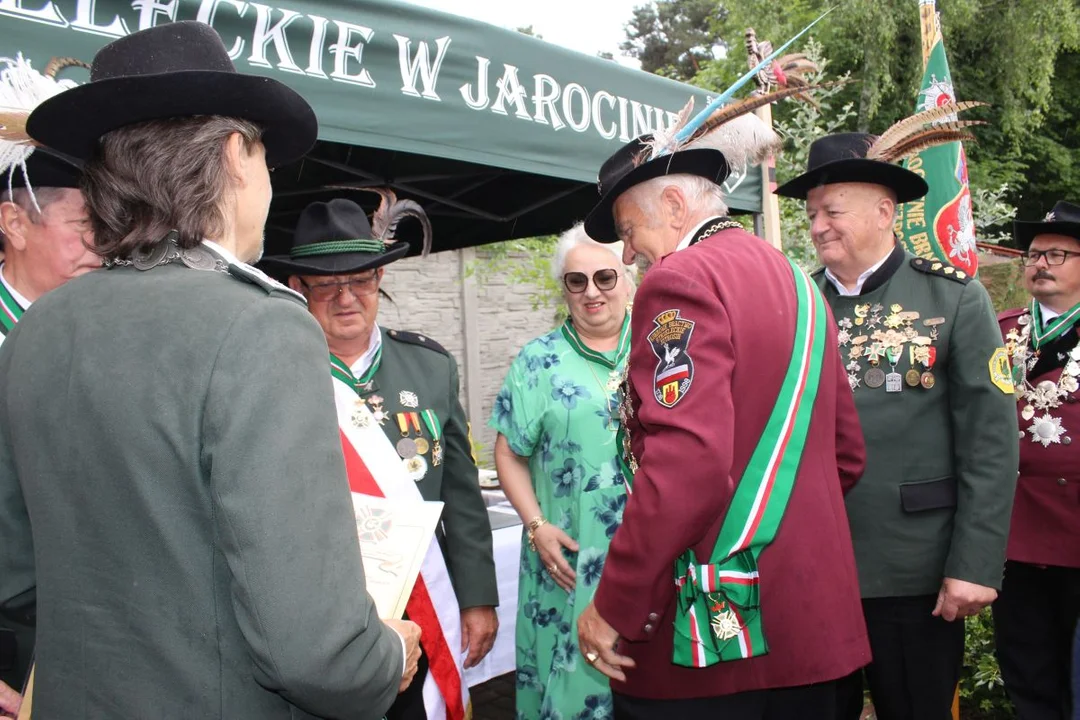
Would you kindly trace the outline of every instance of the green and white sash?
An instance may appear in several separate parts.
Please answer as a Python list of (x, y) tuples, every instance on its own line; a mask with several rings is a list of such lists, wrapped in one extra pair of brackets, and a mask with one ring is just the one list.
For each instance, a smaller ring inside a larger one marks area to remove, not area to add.
[(1037, 350), (1055, 340), (1070, 330), (1080, 316), (1080, 303), (1076, 304), (1064, 313), (1044, 324), (1042, 317), (1041, 305), (1033, 299), (1030, 306), (1030, 314), (1032, 319), (1031, 344), (1033, 350)]
[(369, 383), (377, 371), (381, 362), (382, 345), (380, 345), (370, 366), (360, 378), (355, 377), (350, 368), (345, 362), (330, 352), (331, 375), (350, 386), (359, 396), (363, 391), (363, 387)]
[(570, 318), (566, 319), (561, 327), (561, 332), (564, 338), (575, 352), (585, 360), (594, 362), (613, 370), (622, 365), (629, 353), (630, 347), (630, 314), (628, 310), (623, 322), (617, 346), (613, 358), (609, 358), (606, 354), (593, 350), (585, 344), (574, 327)]
[(6, 336), (11, 330), (23, 315), (24, 311), (3, 283), (0, 283), (0, 336)]
[(708, 563), (701, 564), (689, 548), (675, 562), (676, 607), (673, 664), (689, 667), (705, 667), (720, 662), (760, 656), (768, 653), (760, 610), (760, 579), (758, 565), (760, 554), (775, 539), (794, 486), (821, 377), (827, 327), (824, 302), (818, 287), (793, 263), (798, 306), (794, 347), (783, 384), (762, 436), (735, 491)]

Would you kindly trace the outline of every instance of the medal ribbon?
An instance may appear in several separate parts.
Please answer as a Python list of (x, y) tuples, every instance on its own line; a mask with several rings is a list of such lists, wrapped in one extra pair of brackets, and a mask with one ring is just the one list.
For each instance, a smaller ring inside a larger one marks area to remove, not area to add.
[(443, 456), (443, 450), (441, 444), (442, 432), (441, 421), (432, 409), (426, 409), (421, 412), (421, 417), (424, 423), (432, 437), (432, 463), (433, 467), (437, 467), (442, 464)]
[(381, 362), (382, 346), (380, 345), (370, 366), (359, 379), (353, 375), (350, 366), (331, 352), (330, 356), (331, 372), (334, 377), (344, 382), (354, 389), (358, 395), (362, 392), (364, 386), (370, 382), (379, 368)]
[(627, 312), (621, 329), (618, 343), (613, 359), (609, 359), (605, 354), (598, 352), (586, 346), (574, 327), (570, 318), (566, 319), (560, 328), (564, 338), (578, 355), (587, 360), (598, 363), (612, 370), (621, 365), (629, 353), (630, 345), (630, 313)]
[(1036, 350), (1058, 338), (1070, 330), (1080, 316), (1080, 303), (1073, 306), (1067, 311), (1044, 325), (1042, 318), (1042, 312), (1039, 303), (1033, 299), (1030, 308), (1030, 313), (1032, 320), (1031, 340), (1032, 348)]
[(442, 438), (441, 429), (441, 422), (432, 409), (422, 410), (421, 416), (425, 425), (436, 443)]
[(692, 549), (687, 550), (675, 561), (676, 608), (673, 663), (684, 667), (705, 667), (721, 662), (759, 656), (769, 653), (760, 612), (759, 555), (775, 538), (792, 491), (805, 445), (822, 372), (827, 324), (827, 317), (821, 292), (802, 270), (792, 263), (797, 297), (797, 319), (793, 349), (784, 380), (764, 431), (735, 490), (708, 563), (701, 565)]
[(6, 336), (23, 315), (24, 310), (14, 298), (3, 283), (0, 283), (0, 334)]

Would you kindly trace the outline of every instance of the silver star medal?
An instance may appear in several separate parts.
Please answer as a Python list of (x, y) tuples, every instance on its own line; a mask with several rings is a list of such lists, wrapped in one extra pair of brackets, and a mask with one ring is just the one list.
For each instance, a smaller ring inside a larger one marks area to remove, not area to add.
[(711, 626), (716, 637), (721, 641), (726, 641), (731, 639), (737, 637), (741, 629), (740, 623), (734, 611), (729, 608), (719, 612), (711, 619)]
[(411, 391), (404, 390), (399, 392), (399, 401), (402, 406), (408, 408), (418, 408), (418, 399), (417, 394)]
[(848, 344), (851, 340), (851, 336), (849, 331), (845, 329), (841, 329), (837, 335), (838, 343), (840, 346), (844, 346)]
[(357, 400), (355, 404), (354, 410), (351, 416), (351, 421), (356, 428), (364, 429), (368, 428), (372, 421), (372, 415), (363, 400)]
[(849, 373), (848, 376), (849, 383), (852, 391), (859, 387), (861, 383), (861, 379), (857, 375), (853, 373)]
[(1060, 444), (1061, 438), (1065, 431), (1061, 424), (1061, 419), (1049, 415), (1049, 413), (1045, 413), (1041, 416), (1036, 418), (1028, 430), (1032, 437), (1032, 441), (1042, 443), (1044, 447), (1049, 447), (1050, 444)]

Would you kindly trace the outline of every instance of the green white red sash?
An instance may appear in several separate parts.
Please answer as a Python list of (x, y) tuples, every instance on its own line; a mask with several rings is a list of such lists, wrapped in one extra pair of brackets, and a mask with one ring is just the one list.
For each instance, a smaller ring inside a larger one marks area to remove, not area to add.
[(370, 366), (359, 379), (353, 375), (350, 366), (331, 352), (330, 354), (331, 374), (335, 378), (349, 385), (358, 394), (362, 392), (363, 386), (369, 383), (379, 368), (381, 363), (382, 345), (377, 350)]
[(761, 552), (772, 542), (780, 526), (797, 474), (820, 381), (825, 348), (826, 314), (821, 292), (805, 273), (792, 262), (798, 305), (795, 341), (783, 384), (762, 436), (735, 490), (709, 561), (701, 564), (689, 548), (675, 562), (676, 608), (673, 663), (688, 667), (705, 667), (720, 662), (759, 656), (768, 652), (760, 610), (760, 580), (758, 562)]
[[(422, 628), (421, 644), (429, 660), (429, 671), (424, 681), (423, 696), (427, 717), (433, 720), (464, 720), (469, 714), (469, 692), (462, 676), (460, 610), (445, 561), (437, 541), (433, 538), (406, 608), (409, 618)], [(350, 489), (355, 492), (382, 497), (420, 501), (422, 497), (415, 483), (409, 479), (395, 449), (360, 397), (357, 380), (343, 362), (331, 356), (336, 408)], [(353, 420), (358, 415), (365, 415), (365, 422), (358, 423)], [(348, 373), (346, 378), (339, 371), (339, 363)]]
[(1044, 324), (1040, 304), (1033, 299), (1030, 306), (1031, 323), (1032, 327), (1030, 337), (1032, 349), (1037, 350), (1069, 331), (1080, 317), (1080, 303), (1076, 304), (1064, 313)]
[(0, 336), (6, 336), (23, 315), (24, 311), (4, 284), (0, 281)]

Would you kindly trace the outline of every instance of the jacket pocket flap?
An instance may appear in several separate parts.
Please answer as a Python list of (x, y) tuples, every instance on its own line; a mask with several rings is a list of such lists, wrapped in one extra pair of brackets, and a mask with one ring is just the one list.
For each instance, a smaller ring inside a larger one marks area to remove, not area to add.
[(938, 479), (903, 484), (899, 485), (902, 507), (905, 512), (918, 512), (935, 509), (957, 507), (957, 483), (955, 477), (947, 477)]

